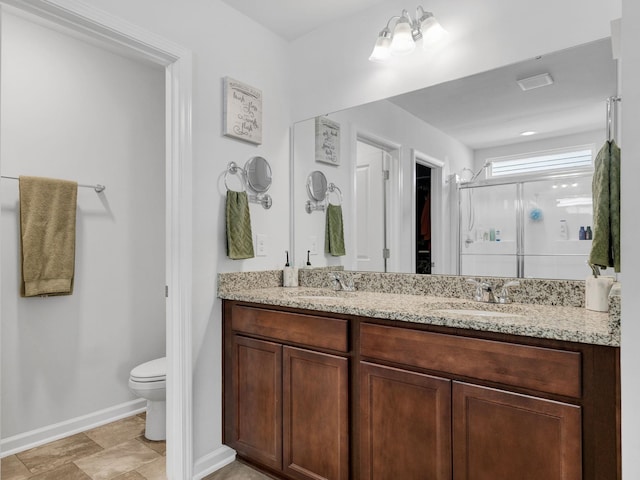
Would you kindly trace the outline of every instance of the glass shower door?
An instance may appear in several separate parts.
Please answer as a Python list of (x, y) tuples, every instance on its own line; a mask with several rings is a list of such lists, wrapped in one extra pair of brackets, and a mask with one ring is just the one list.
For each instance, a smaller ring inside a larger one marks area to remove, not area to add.
[[(550, 180), (534, 181), (523, 184), (524, 232), (522, 247), (524, 259), (524, 277), (535, 278), (574, 279), (585, 279), (591, 271), (587, 263), (592, 243), (589, 234), (592, 230), (592, 195), (591, 190), (592, 174)], [(585, 233), (581, 235), (581, 227)]]
[(518, 273), (517, 250), (517, 217), (518, 205), (517, 185), (491, 185), (468, 187), (460, 186), (460, 274), (474, 276), (499, 276), (516, 277)]

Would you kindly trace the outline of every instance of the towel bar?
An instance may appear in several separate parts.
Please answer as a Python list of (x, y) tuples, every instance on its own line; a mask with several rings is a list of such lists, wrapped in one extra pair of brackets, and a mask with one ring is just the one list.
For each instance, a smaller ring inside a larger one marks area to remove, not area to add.
[[(80, 184), (79, 182), (78, 187), (88, 188), (92, 188), (97, 192), (95, 193), (100, 193), (104, 191), (106, 188), (106, 186), (99, 184), (92, 185), (88, 184)], [(1, 175), (0, 178), (16, 180), (19, 180), (19, 177)]]

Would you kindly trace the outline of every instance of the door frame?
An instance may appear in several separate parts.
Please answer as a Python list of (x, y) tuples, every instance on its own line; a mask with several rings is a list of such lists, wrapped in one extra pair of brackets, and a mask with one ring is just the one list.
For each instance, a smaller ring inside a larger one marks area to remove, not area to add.
[(432, 238), (431, 247), (432, 253), (431, 260), (435, 265), (435, 271), (432, 270), (432, 274), (439, 274), (444, 273), (444, 263), (446, 256), (444, 250), (445, 245), (443, 227), (443, 176), (444, 162), (414, 149), (411, 150), (412, 199), (411, 246), (411, 257), (413, 272), (415, 274), (416, 256), (416, 217), (417, 213), (416, 208), (417, 182), (415, 165), (420, 164), (431, 169), (431, 224)]
[(0, 0), (0, 14), (9, 7), (15, 11), (27, 13), (111, 44), (132, 54), (165, 68), (165, 144), (166, 148), (165, 169), (165, 273), (167, 289), (166, 308), (167, 402), (167, 479), (178, 480), (192, 478), (193, 463), (192, 434), (192, 197), (192, 55), (191, 51), (107, 13), (73, 0)]

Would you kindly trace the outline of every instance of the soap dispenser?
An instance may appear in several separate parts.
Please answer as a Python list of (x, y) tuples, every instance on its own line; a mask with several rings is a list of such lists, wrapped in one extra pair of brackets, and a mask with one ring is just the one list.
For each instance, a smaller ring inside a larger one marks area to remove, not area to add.
[(310, 260), (310, 250), (308, 250), (307, 253), (307, 259), (306, 264), (304, 268), (307, 269), (311, 269), (312, 267)]
[(286, 261), (285, 266), (283, 270), (283, 287), (298, 287), (298, 273), (297, 268), (290, 266), (289, 259), (289, 254), (286, 250)]

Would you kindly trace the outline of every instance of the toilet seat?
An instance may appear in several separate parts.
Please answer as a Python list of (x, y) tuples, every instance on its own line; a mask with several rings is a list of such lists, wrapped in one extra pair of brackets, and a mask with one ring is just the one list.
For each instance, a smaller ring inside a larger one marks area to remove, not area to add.
[(160, 358), (146, 362), (132, 369), (130, 373), (130, 380), (136, 382), (142, 383), (163, 382), (166, 380), (166, 357)]

